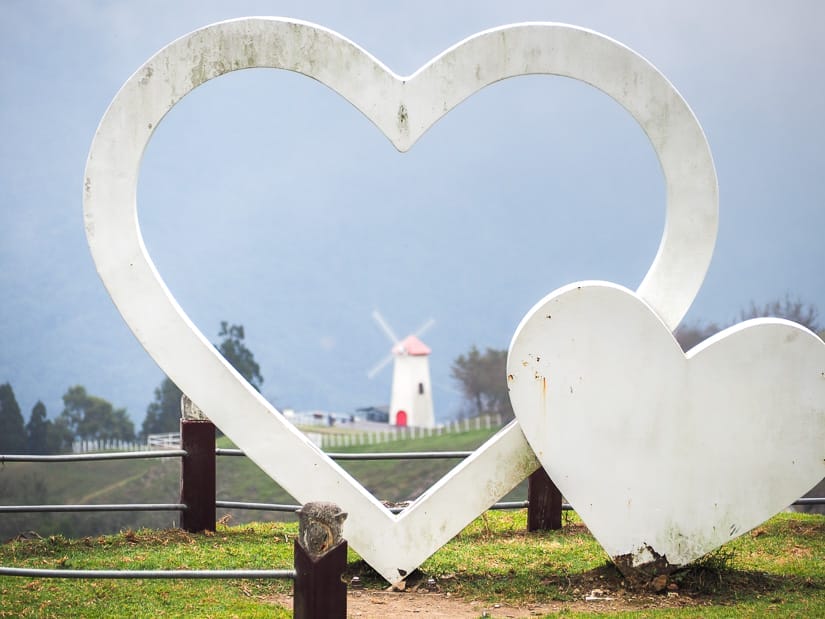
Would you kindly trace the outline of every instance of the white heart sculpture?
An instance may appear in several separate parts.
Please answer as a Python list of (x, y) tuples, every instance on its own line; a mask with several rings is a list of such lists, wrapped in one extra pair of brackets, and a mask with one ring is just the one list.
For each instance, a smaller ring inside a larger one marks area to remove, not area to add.
[(787, 506), (825, 477), (825, 342), (803, 327), (780, 319), (756, 319), (731, 327), (684, 354), (669, 329), (635, 293), (609, 283), (579, 283), (556, 290), (531, 309), (515, 332), (508, 358), (510, 396), (519, 423), (544, 468), (605, 549), (624, 572), (655, 562), (657, 569), (685, 564), (748, 531)]
[(88, 241), (99, 273), (124, 320), (159, 366), (249, 457), (299, 501), (325, 500), (339, 503), (349, 514), (344, 533), (352, 547), (390, 583), (401, 579), (539, 466), (516, 422), (507, 426), (398, 515), (394, 515), (293, 427), (223, 359), (186, 316), (160, 278), (144, 247), (137, 219), (136, 186), (143, 150), (165, 114), (186, 94), (204, 82), (231, 71), (255, 67), (283, 68), (310, 76), (335, 90), (365, 114), (401, 152), (409, 149), (426, 130), (461, 101), (488, 84), (513, 76), (537, 73), (563, 75), (590, 83), (615, 99), (631, 113), (651, 140), (664, 171), (667, 193), (667, 220), (661, 247), (638, 292), (674, 328), (688, 308), (702, 282), (713, 251), (717, 222), (717, 192), (715, 172), (704, 134), (686, 103), (657, 69), (629, 49), (597, 33), (561, 24), (522, 24), (477, 34), (444, 53), (409, 78), (397, 76), (357, 46), (335, 33), (312, 24), (276, 18), (247, 18), (214, 24), (180, 38), (156, 54), (126, 82), (103, 117), (89, 152), (84, 189), (84, 217)]

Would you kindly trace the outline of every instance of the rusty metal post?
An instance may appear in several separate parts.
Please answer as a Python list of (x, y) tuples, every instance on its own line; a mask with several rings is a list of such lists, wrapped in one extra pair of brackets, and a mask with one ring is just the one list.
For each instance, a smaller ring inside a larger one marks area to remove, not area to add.
[(347, 587), (342, 578), (347, 562), (347, 543), (342, 537), (342, 525), (347, 516), (336, 504), (324, 502), (306, 503), (299, 511), (299, 533), (294, 545), (294, 565), (296, 573), (294, 588), (293, 616), (297, 619), (317, 619), (322, 618), (345, 619), (347, 606)]
[(528, 477), (528, 518), (527, 527), (528, 531), (547, 530), (557, 530), (561, 528), (562, 496), (558, 489), (547, 474), (542, 466)]
[(216, 479), (215, 426), (211, 421), (201, 420), (181, 419), (180, 425), (181, 437), (181, 446), (188, 454), (182, 458), (180, 501), (188, 507), (181, 514), (181, 528), (189, 532), (215, 531), (216, 521)]

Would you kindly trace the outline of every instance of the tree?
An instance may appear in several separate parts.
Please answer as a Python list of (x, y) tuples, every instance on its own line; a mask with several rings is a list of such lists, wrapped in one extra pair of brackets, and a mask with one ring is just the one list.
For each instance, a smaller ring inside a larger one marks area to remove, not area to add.
[[(738, 319), (727, 326), (750, 319), (765, 317), (774, 317), (786, 319), (802, 325), (811, 330), (825, 341), (825, 329), (819, 321), (819, 316), (817, 308), (798, 299), (792, 300), (787, 294), (784, 300), (775, 300), (758, 307), (752, 300), (749, 308), (740, 310)], [(689, 350), (698, 344), (725, 328), (712, 322), (708, 323), (697, 322), (693, 324), (684, 324), (679, 326), (674, 333), (677, 340), (685, 351)]]
[(71, 452), (72, 446), (75, 436), (70, 427), (68, 419), (61, 414), (47, 429), (47, 452), (52, 453)]
[[(166, 376), (154, 392), (154, 400), (148, 406), (146, 416), (142, 424), (141, 435), (145, 436), (156, 433), (175, 432), (179, 428), (181, 390)], [(219, 337), (223, 338), (220, 343), (215, 345), (217, 349), (224, 357), (255, 389), (259, 391), (263, 381), (258, 364), (255, 360), (254, 355), (244, 344), (245, 332), (243, 325), (230, 325), (225, 321), (221, 321)]]
[(11, 386), (8, 382), (0, 386), (0, 453), (7, 454), (24, 453), (26, 449), (26, 434), (22, 415)]
[(716, 333), (722, 329), (714, 322), (706, 323), (698, 322), (693, 324), (682, 324), (675, 330), (674, 335), (683, 350), (687, 351)]
[(111, 403), (101, 398), (87, 394), (85, 388), (79, 385), (70, 388), (63, 396), (64, 409), (60, 417), (65, 419), (66, 425), (74, 437), (84, 440), (134, 440), (134, 424), (127, 416), (125, 408), (114, 409)]
[(181, 414), (180, 405), (182, 391), (166, 376), (161, 384), (154, 391), (154, 401), (148, 406), (146, 416), (142, 425), (141, 433), (143, 437), (153, 434), (178, 431)]
[(474, 345), (466, 355), (460, 355), (453, 363), (451, 370), (451, 375), (458, 383), (466, 400), (472, 409), (471, 415), (476, 416), (484, 414), (501, 414), (506, 420), (513, 417), (506, 380), (506, 363), (507, 355), (506, 351), (493, 349), (488, 347), (482, 355)]
[(260, 368), (254, 357), (253, 353), (247, 348), (243, 341), (245, 336), (243, 325), (229, 325), (226, 321), (222, 321), (219, 336), (224, 339), (216, 346), (224, 357), (255, 389), (259, 391), (263, 382), (263, 378), (260, 373)]
[(31, 454), (44, 454), (49, 453), (48, 435), (52, 422), (46, 418), (46, 406), (39, 400), (32, 409), (29, 421), (26, 426), (27, 442), (27, 451)]
[(824, 327), (819, 322), (819, 317), (817, 308), (798, 299), (792, 300), (787, 294), (784, 300), (775, 300), (758, 307), (753, 301), (747, 310), (740, 311), (740, 321), (761, 317), (774, 317), (783, 318), (801, 324), (815, 333), (819, 333)]

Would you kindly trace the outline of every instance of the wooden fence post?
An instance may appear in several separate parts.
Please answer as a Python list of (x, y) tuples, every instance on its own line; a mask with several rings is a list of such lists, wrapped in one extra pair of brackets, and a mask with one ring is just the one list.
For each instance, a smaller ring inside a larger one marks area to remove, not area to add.
[(319, 502), (305, 504), (299, 511), (299, 533), (294, 545), (294, 565), (296, 573), (293, 602), (293, 615), (295, 619), (346, 619), (347, 601), (347, 587), (342, 577), (347, 564), (347, 542), (341, 538), (342, 524), (347, 515), (337, 505), (330, 503)]
[(188, 454), (182, 458), (181, 487), (180, 492), (181, 502), (188, 507), (181, 513), (181, 528), (189, 532), (215, 531), (216, 523), (216, 477), (215, 426), (211, 421), (201, 420), (181, 419), (180, 425), (181, 447)]
[(547, 530), (556, 530), (561, 528), (562, 497), (560, 492), (542, 467), (541, 467), (528, 477), (528, 518), (527, 527), (528, 531)]

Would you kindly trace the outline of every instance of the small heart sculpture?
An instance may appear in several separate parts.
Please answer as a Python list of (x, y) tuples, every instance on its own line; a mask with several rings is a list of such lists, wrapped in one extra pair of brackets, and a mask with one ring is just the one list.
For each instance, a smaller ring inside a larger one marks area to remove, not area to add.
[(436, 121), (476, 91), (499, 80), (526, 74), (553, 74), (575, 78), (596, 86), (628, 109), (650, 139), (662, 165), (667, 191), (667, 219), (661, 247), (638, 292), (674, 328), (690, 305), (704, 277), (713, 249), (718, 218), (716, 177), (707, 142), (693, 114), (675, 89), (652, 65), (626, 47), (598, 33), (560, 24), (521, 24), (483, 32), (451, 48), (410, 77), (398, 77), (364, 51), (334, 32), (305, 22), (274, 18), (246, 18), (214, 24), (180, 38), (157, 53), (126, 82), (103, 117), (89, 152), (84, 187), (84, 215), (87, 237), (99, 274), (127, 325), (164, 372), (257, 464), (300, 502), (332, 501), (349, 513), (344, 533), (350, 545), (389, 582), (397, 582), (539, 466), (516, 422), (508, 425), (398, 515), (393, 514), (279, 414), (215, 350), (184, 313), (162, 281), (145, 249), (138, 224), (136, 194), (137, 179), (144, 148), (164, 116), (180, 99), (202, 83), (232, 71), (256, 67), (278, 68), (298, 72), (324, 83), (355, 105), (401, 152), (410, 148)]
[(613, 559), (626, 574), (649, 564), (663, 570), (689, 563), (781, 511), (825, 477), (825, 342), (803, 327), (780, 319), (756, 319), (731, 327), (684, 354), (669, 329), (645, 302), (632, 292), (609, 283), (578, 283), (555, 291), (530, 310), (514, 334), (507, 363), (511, 402), (524, 434), (550, 477)]

